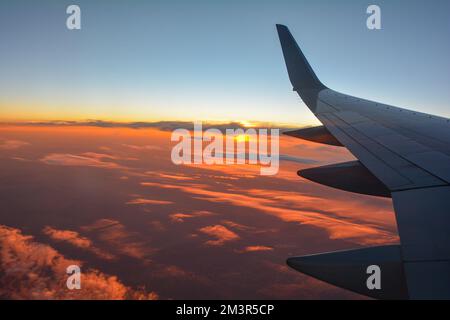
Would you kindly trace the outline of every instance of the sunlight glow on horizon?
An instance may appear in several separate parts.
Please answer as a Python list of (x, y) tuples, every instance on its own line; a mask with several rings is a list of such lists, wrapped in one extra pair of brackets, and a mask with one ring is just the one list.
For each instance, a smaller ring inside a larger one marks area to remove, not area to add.
[[(259, 126), (262, 124), (269, 124), (277, 125), (281, 127), (304, 127), (321, 125), (320, 123), (309, 110), (305, 110), (308, 116), (300, 121), (286, 121), (283, 114), (278, 117), (272, 117), (271, 122), (261, 117), (252, 117), (244, 118), (240, 116), (233, 117), (214, 115), (209, 116), (200, 114), (183, 114), (179, 115), (159, 114), (154, 114), (150, 111), (140, 114), (132, 115), (126, 114), (126, 108), (113, 109), (110, 113), (106, 109), (104, 113), (99, 113), (97, 108), (90, 108), (94, 112), (78, 112), (76, 107), (70, 108), (62, 108), (59, 111), (57, 106), (53, 106), (49, 108), (44, 108), (37, 105), (22, 107), (9, 104), (0, 104), (0, 123), (31, 122), (46, 122), (69, 121), (79, 122), (94, 121), (99, 121), (119, 123), (148, 122), (173, 121), (174, 122), (192, 122), (199, 121), (212, 124), (240, 123), (244, 128), (251, 128)], [(307, 107), (299, 104), (299, 109)]]

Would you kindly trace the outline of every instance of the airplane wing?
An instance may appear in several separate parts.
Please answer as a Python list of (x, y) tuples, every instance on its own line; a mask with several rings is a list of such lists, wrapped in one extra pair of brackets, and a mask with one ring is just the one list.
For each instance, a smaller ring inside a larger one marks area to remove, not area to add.
[[(293, 88), (324, 126), (302, 129), (288, 133), (292, 136), (327, 144), (345, 146), (359, 160), (350, 162), (299, 171), (299, 175), (322, 184), (348, 191), (384, 197), (392, 197), (400, 239), (400, 245), (376, 247), (289, 258), (287, 264), (299, 271), (325, 281), (371, 297), (386, 299), (450, 299), (450, 119), (408, 110), (347, 95), (329, 89), (318, 79), (287, 27), (282, 25), (276, 25), (287, 69)], [(369, 266), (378, 266), (380, 271), (380, 289), (369, 285), (371, 273)]]

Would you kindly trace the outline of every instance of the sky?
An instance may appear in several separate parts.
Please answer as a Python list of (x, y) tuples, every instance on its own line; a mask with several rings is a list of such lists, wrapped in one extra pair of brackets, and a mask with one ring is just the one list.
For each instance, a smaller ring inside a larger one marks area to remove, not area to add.
[[(424, 1), (334, 1), (270, 1), (266, 0), (230, 1), (141, 1), (88, 0), (52, 1), (5, 0), (0, 2), (0, 120), (66, 120), (97, 119), (119, 121), (197, 120), (224, 121), (236, 120), (265, 121), (310, 125), (318, 122), (291, 89), (275, 28), (277, 22), (288, 26), (323, 83), (333, 89), (356, 96), (438, 115), (450, 117), (450, 71), (450, 3), (444, 0)], [(81, 7), (82, 30), (71, 31), (66, 28), (66, 7), (75, 3)], [(366, 26), (366, 9), (372, 3), (381, 7), (382, 30), (368, 30)]]

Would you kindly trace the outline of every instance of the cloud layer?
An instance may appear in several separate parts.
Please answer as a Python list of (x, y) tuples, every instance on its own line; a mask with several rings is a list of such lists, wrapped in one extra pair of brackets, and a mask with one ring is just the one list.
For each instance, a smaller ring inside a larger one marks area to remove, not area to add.
[[(280, 137), (280, 151), (283, 155), (278, 174), (269, 178), (259, 175), (259, 167), (251, 165), (198, 165), (176, 166), (170, 160), (171, 147), (170, 132), (153, 128), (131, 128), (105, 125), (81, 127), (77, 125), (51, 126), (38, 125), (23, 127), (0, 127), (4, 141), (27, 141), (26, 145), (15, 148), (9, 147), (0, 152), (0, 204), (0, 253), (0, 296), (17, 299), (34, 298), (62, 299), (85, 298), (125, 299), (129, 298), (200, 299), (340, 298), (360, 298), (360, 296), (317, 281), (285, 266), (286, 257), (373, 245), (391, 244), (398, 241), (391, 200), (347, 193), (309, 182), (299, 177), (296, 171), (306, 167), (353, 160), (352, 156), (343, 148), (324, 146), (288, 137)], [(67, 292), (64, 286), (65, 268), (70, 263), (81, 264), (87, 287), (78, 293)]]

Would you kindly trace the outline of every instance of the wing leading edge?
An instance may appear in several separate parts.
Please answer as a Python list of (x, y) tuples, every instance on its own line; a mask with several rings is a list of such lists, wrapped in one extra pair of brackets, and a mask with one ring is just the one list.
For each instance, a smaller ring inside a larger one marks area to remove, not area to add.
[[(400, 239), (400, 246), (387, 246), (289, 258), (287, 264), (297, 270), (333, 284), (376, 298), (397, 299), (450, 299), (450, 124), (448, 119), (395, 107), (350, 96), (336, 92), (323, 85), (316, 75), (287, 27), (282, 25), (276, 25), (290, 80), (294, 89), (324, 126), (306, 131), (298, 130), (289, 135), (328, 144), (345, 146), (360, 161), (351, 165), (339, 164), (325, 170), (318, 168), (301, 175), (314, 181), (345, 190), (373, 195), (392, 196)], [(368, 289), (365, 282), (360, 283), (367, 278), (366, 267), (377, 264), (381, 270), (381, 289)], [(348, 179), (336, 175), (339, 171), (346, 172)], [(327, 172), (336, 176), (327, 176)]]

